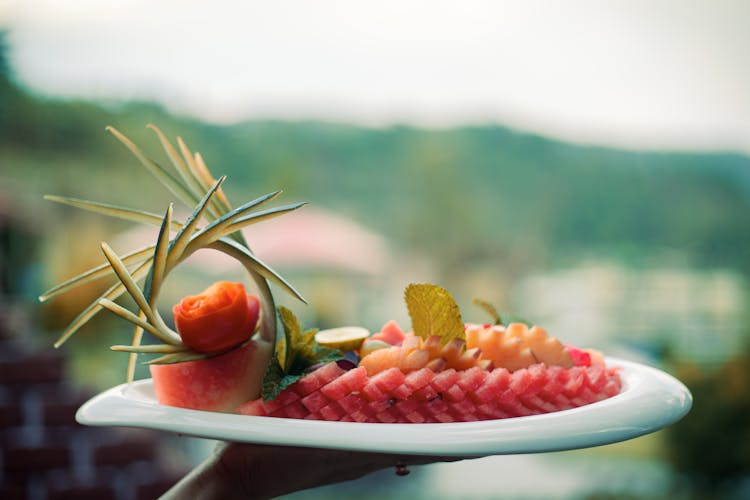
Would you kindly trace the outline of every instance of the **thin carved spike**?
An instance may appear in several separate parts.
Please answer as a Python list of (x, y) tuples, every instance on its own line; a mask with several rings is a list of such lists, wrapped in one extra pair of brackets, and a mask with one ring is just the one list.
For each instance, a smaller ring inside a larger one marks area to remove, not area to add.
[(223, 252), (235, 258), (248, 268), (264, 278), (273, 282), (279, 286), (285, 291), (306, 304), (307, 302), (301, 294), (285, 280), (279, 275), (256, 257), (245, 247), (243, 247), (231, 240), (222, 238), (206, 246)]
[(155, 323), (155, 316), (153, 311), (143, 295), (141, 290), (135, 282), (125, 266), (116, 254), (106, 242), (102, 242), (101, 247), (105, 256), (114, 270), (118, 277), (140, 309), (144, 312), (147, 318), (150, 322)]
[[(131, 383), (134, 379), (135, 371), (137, 360), (138, 354), (133, 352), (128, 355), (128, 361), (126, 379), (127, 383)], [(140, 327), (136, 326), (134, 330), (133, 337), (131, 343), (132, 346), (135, 347), (139, 346), (142, 340), (144, 330)], [(145, 320), (145, 316), (142, 311), (139, 311), (139, 317)]]
[(178, 135), (177, 140), (178, 146), (182, 155), (183, 160), (183, 164), (186, 168), (186, 172), (190, 174), (188, 178), (192, 179), (191, 184), (200, 192), (204, 190), (197, 173), (197, 169), (195, 163), (195, 159), (192, 153), (182, 138)]
[(110, 347), (111, 350), (121, 352), (129, 352), (134, 354), (147, 353), (172, 354), (175, 353), (189, 352), (189, 348), (184, 346), (177, 346), (166, 344), (155, 344), (151, 345), (141, 345), (137, 346), (129, 345), (114, 345)]
[(299, 209), (307, 204), (305, 201), (300, 203), (290, 204), (256, 213), (247, 217), (239, 219), (227, 227), (224, 234), (230, 234), (250, 225), (265, 221), (276, 217)]
[[(188, 348), (186, 351), (167, 354), (158, 358), (146, 362), (147, 365), (156, 364), (171, 364), (181, 362), (205, 359), (220, 356), (235, 349), (239, 346), (234, 346), (223, 350), (214, 352), (206, 353), (194, 351)], [(242, 343), (241, 346), (246, 344)]]
[[(68, 291), (73, 288), (90, 282), (103, 277), (113, 274), (113, 270), (107, 262), (88, 270), (61, 283), (44, 292), (44, 293), (37, 298), (41, 302), (47, 301), (51, 298)], [(149, 258), (153, 253), (154, 246), (148, 246), (126, 254), (120, 257), (125, 265), (140, 263)]]
[(172, 193), (183, 203), (188, 206), (194, 206), (199, 197), (195, 196), (182, 184), (157, 163), (148, 157), (130, 140), (112, 126), (109, 126), (105, 129), (111, 133), (130, 150), (147, 170), (168, 190)]
[[(152, 213), (130, 208), (87, 200), (51, 195), (45, 195), (44, 199), (64, 204), (103, 215), (117, 218), (128, 221), (142, 223), (152, 225), (160, 225), (163, 218), (157, 214)], [(174, 221), (173, 223), (176, 229), (181, 228), (181, 223)]]
[(145, 330), (161, 339), (162, 336), (156, 327), (144, 320), (127, 309), (114, 302), (107, 299), (103, 299), (98, 302), (101, 306), (116, 314), (122, 318)]
[(222, 353), (213, 354), (201, 353), (193, 351), (182, 352), (169, 354), (147, 361), (145, 364), (149, 365), (154, 364), (171, 364), (190, 361), (194, 361), (209, 358)]
[[(194, 160), (191, 164), (191, 168), (194, 168), (193, 172), (200, 183), (204, 192), (207, 192), (216, 181), (206, 166), (200, 153), (195, 152)], [(220, 186), (215, 193), (215, 197), (211, 199), (212, 206), (217, 207), (217, 211), (222, 215), (219, 219), (223, 217), (228, 213), (232, 212), (233, 210), (222, 188)], [(229, 237), (241, 244), (247, 246), (247, 243), (242, 233), (229, 233)]]
[[(196, 169), (199, 179), (206, 190), (215, 182), (215, 178), (211, 173), (201, 155), (199, 152), (195, 152), (194, 156)], [(231, 205), (222, 188), (217, 191), (217, 196), (223, 207), (225, 213), (232, 210)]]
[(195, 184), (190, 182), (190, 180), (194, 180), (189, 174), (189, 170), (187, 165), (183, 159), (163, 132), (156, 126), (148, 123), (147, 128), (153, 131), (157, 136), (167, 156), (185, 184), (185, 185), (189, 187), (194, 195), (198, 195), (200, 191), (194, 190)]
[[(186, 165), (186, 183), (190, 186), (193, 191), (202, 195), (209, 190), (215, 181), (211, 182), (208, 186), (204, 186), (197, 171), (197, 167), (194, 156), (181, 137), (177, 136), (178, 145), (184, 161), (184, 165)], [(223, 213), (222, 207), (217, 198), (212, 198), (209, 203), (218, 216)]]
[[(126, 291), (123, 283), (117, 283), (112, 286), (80, 313), (65, 330), (54, 344), (54, 348), (58, 348), (63, 344), (75, 333), (94, 316), (104, 308), (98, 302), (102, 299), (114, 300)], [(133, 271), (132, 276), (135, 281), (146, 277), (152, 259), (148, 259), (142, 263)]]
[[(222, 223), (216, 223), (217, 221), (197, 231), (190, 243), (191, 250), (186, 251), (189, 253), (214, 241), (226, 236), (230, 236), (241, 229), (250, 225), (277, 217), (301, 208), (306, 203), (296, 203), (258, 212), (248, 216), (241, 217), (242, 213), (227, 219)], [(252, 210), (248, 207), (247, 211)]]
[[(190, 172), (184, 160), (176, 150), (167, 137), (163, 134), (159, 128), (152, 124), (146, 126), (155, 132), (164, 150), (181, 178), (183, 182), (183, 186), (195, 199), (199, 199), (203, 193), (199, 186)], [(212, 218), (217, 218), (220, 214), (211, 207), (207, 210)]]
[(154, 252), (153, 266), (146, 281), (144, 288), (144, 293), (150, 305), (155, 306), (153, 298), (157, 296), (165, 276), (169, 245), (169, 228), (171, 224), (173, 208), (173, 204), (170, 203), (164, 217), (163, 223), (160, 230)]
[(157, 311), (153, 310), (140, 289), (133, 279), (130, 274), (114, 252), (107, 244), (103, 242), (102, 246), (105, 256), (114, 269), (118, 277), (140, 309), (144, 312), (149, 322), (159, 330), (163, 341), (174, 344), (179, 344), (181, 342), (178, 334), (167, 327), (163, 322)]
[(223, 215), (223, 216), (207, 225), (205, 228), (201, 229), (200, 233), (205, 233), (213, 230), (218, 227), (226, 226), (234, 222), (238, 219), (242, 217), (248, 212), (259, 207), (268, 202), (273, 200), (279, 196), (282, 191), (279, 190), (262, 196), (244, 204), (237, 208)]
[(188, 218), (183, 227), (169, 246), (167, 267), (170, 268), (182, 258), (184, 252), (190, 241), (192, 234), (198, 223), (201, 217), (207, 209), (208, 203), (212, 196), (218, 188), (224, 181), (227, 178), (224, 176), (217, 180), (211, 190), (209, 190)]

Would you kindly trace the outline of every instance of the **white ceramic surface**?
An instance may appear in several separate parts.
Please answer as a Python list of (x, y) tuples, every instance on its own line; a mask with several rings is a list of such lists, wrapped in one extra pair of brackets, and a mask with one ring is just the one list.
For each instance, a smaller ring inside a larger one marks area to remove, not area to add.
[(75, 416), (80, 424), (97, 426), (121, 426), (157, 429), (180, 434), (230, 441), (422, 455), (459, 456), (480, 456), (553, 451), (589, 447), (622, 441), (655, 431), (671, 424), (683, 417), (693, 404), (691, 394), (682, 383), (662, 371), (629, 361), (607, 358), (608, 366), (622, 366), (623, 391), (612, 398), (579, 408), (541, 415), (475, 422), (443, 424), (374, 424), (314, 421), (224, 414), (175, 408), (158, 404), (154, 396), (152, 382), (148, 379), (118, 386), (101, 393), (82, 405)]

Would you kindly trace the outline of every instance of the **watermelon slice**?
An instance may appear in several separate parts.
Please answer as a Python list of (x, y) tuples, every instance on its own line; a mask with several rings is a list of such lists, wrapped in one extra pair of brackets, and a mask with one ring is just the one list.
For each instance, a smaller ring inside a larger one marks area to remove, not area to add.
[(578, 366), (571, 368), (538, 364), (510, 373), (505, 367), (488, 371), (477, 367), (462, 371), (450, 369), (438, 372), (425, 368), (405, 374), (395, 367), (368, 377), (365, 367), (360, 367), (345, 371), (333, 362), (309, 374), (283, 391), (275, 400), (265, 402), (261, 399), (253, 399), (239, 406), (237, 412), (247, 415), (338, 421), (381, 423), (417, 423), (462, 422), (524, 416), (564, 410), (596, 402), (618, 394), (621, 389), (621, 382), (617, 368)]
[(259, 396), (264, 373), (272, 351), (271, 343), (260, 340), (253, 340), (240, 347), (221, 355), (205, 359), (171, 364), (151, 365), (150, 369), (157, 401), (165, 405), (200, 410), (222, 412), (233, 412), (243, 402)]

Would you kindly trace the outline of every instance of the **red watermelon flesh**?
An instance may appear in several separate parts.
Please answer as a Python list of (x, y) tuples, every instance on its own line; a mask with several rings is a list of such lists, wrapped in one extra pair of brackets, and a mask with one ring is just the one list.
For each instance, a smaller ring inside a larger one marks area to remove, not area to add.
[(513, 372), (500, 368), (489, 371), (476, 368), (459, 372), (451, 369), (436, 373), (427, 368), (404, 374), (394, 367), (368, 378), (364, 366), (347, 371), (332, 363), (320, 368), (286, 389), (273, 401), (252, 400), (239, 406), (238, 412), (247, 415), (378, 423), (413, 423), (462, 422), (524, 416), (564, 410), (596, 402), (618, 394), (622, 388), (618, 369), (580, 366), (568, 369), (539, 364)]

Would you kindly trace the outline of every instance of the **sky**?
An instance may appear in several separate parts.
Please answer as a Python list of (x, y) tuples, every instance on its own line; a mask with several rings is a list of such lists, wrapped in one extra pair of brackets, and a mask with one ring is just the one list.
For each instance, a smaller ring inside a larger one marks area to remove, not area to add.
[(355, 1), (347, 0), (247, 2), (180, 0), (67, 0), (0, 0), (0, 26), (7, 29), (11, 63), (18, 79), (36, 92), (55, 97), (93, 98), (117, 102), (135, 99), (155, 100), (175, 112), (218, 123), (267, 118), (291, 120), (316, 119), (379, 127), (398, 123), (434, 128), (493, 123), (580, 143), (643, 149), (750, 151), (750, 2), (739, 0), (527, 1)]

